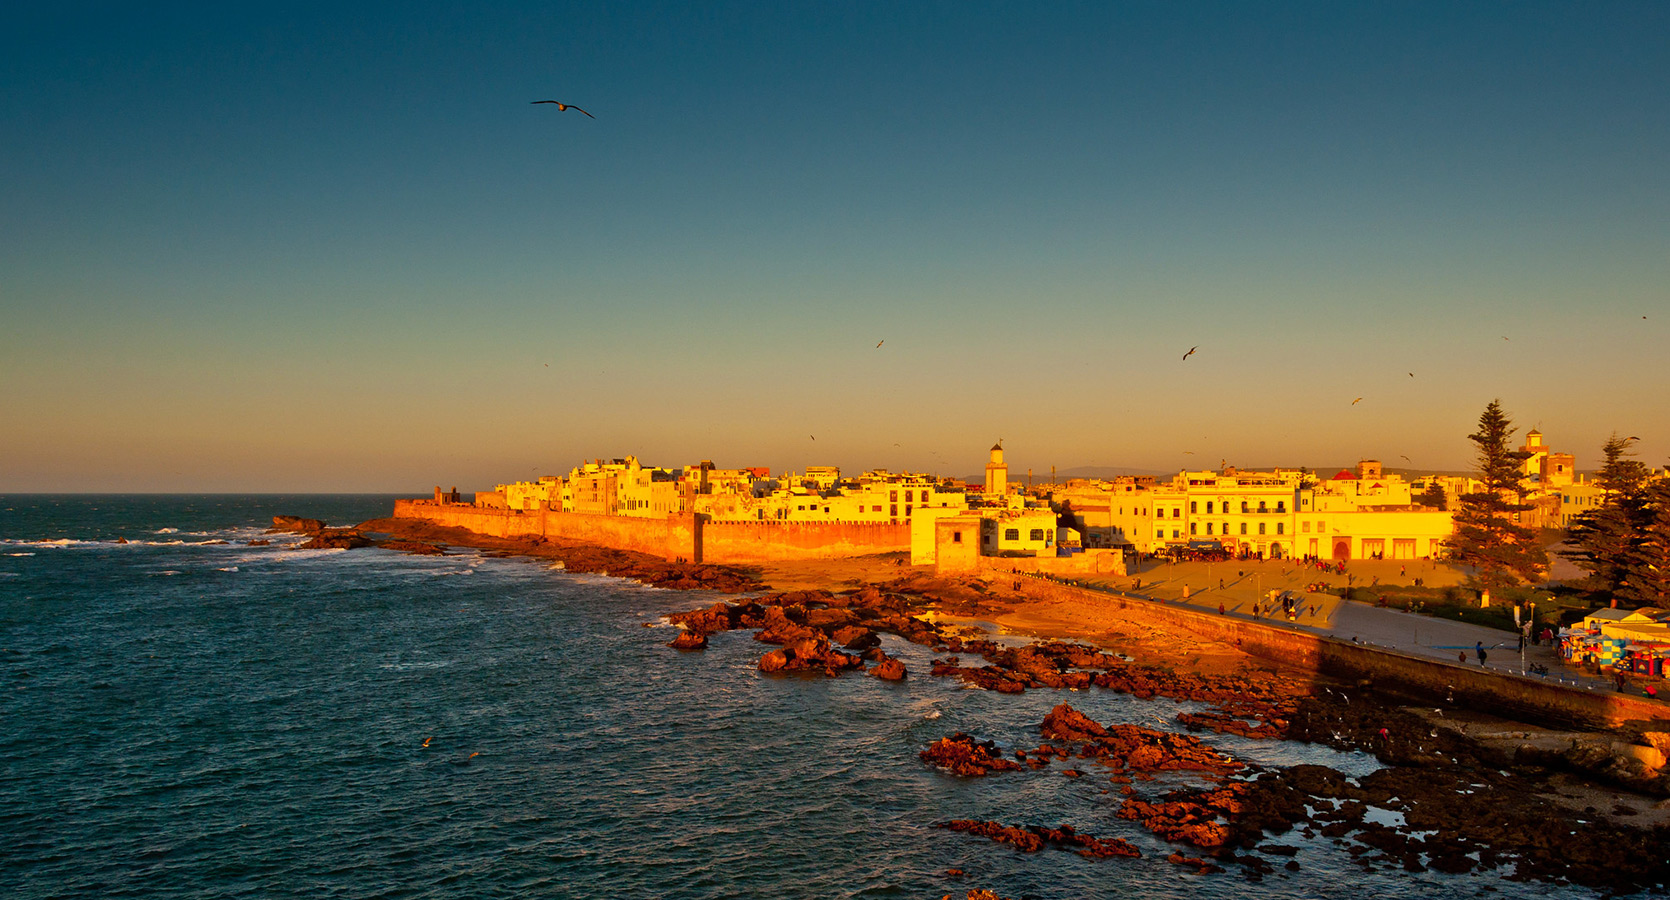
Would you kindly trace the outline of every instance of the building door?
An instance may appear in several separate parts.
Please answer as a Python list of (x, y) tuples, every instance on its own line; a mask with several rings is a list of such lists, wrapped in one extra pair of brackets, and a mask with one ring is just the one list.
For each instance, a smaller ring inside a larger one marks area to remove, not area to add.
[(1349, 538), (1339, 538), (1334, 542), (1332, 555), (1335, 560), (1348, 560), (1351, 558)]
[(1416, 540), (1412, 538), (1405, 539), (1393, 539), (1393, 549), (1392, 558), (1403, 560), (1414, 559)]

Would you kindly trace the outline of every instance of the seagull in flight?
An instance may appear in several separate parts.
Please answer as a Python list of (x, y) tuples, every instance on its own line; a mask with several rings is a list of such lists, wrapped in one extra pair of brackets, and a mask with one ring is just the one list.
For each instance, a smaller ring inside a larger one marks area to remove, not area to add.
[(882, 341), (878, 341), (876, 348), (880, 348), (884, 343), (885, 342), (883, 339)]
[(1191, 356), (1198, 349), (1198, 345), (1193, 347), (1183, 355), (1182, 359), (1185, 360)]
[(530, 102), (533, 104), (555, 104), (558, 108), (559, 112), (571, 109), (578, 111), (590, 118), (596, 117), (581, 108), (555, 100), (540, 100)]
[(1363, 398), (1359, 397), (1353, 400), (1351, 405), (1355, 405), (1360, 402)]

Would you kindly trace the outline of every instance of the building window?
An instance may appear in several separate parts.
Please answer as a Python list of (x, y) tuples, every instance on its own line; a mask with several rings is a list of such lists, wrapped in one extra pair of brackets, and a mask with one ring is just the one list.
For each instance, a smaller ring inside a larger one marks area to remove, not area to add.
[(1044, 540), (1045, 534), (1044, 529), (1031, 529), (1029, 539), (1032, 541), (1040, 541)]
[(1181, 537), (1179, 532), (1178, 529), (1173, 529), (1171, 535), (1174, 539)]
[(1214, 527), (1213, 523), (1209, 522), (1206, 525), (1206, 534), (1211, 536), (1214, 532)]
[(908, 518), (912, 514), (913, 506), (907, 503), (905, 507), (905, 514)]
[(1164, 529), (1156, 529), (1156, 539), (1164, 539)]
[(1198, 513), (1197, 505), (1198, 505), (1196, 501), (1190, 501), (1189, 508), (1191, 515)]
[(1285, 513), (1285, 501), (1278, 501), (1276, 507), (1276, 511), (1279, 513)]
[(1258, 510), (1260, 513), (1267, 512), (1266, 501), (1260, 500), (1258, 504)]
[(1206, 510), (1207, 514), (1212, 514), (1214, 511), (1214, 504), (1212, 501), (1208, 501), (1206, 505)]
[(1285, 523), (1278, 522), (1276, 525), (1276, 534), (1280, 535), (1284, 533), (1284, 529)]
[(905, 500), (907, 503), (914, 502), (914, 491), (908, 490), (905, 493)]
[(1241, 512), (1245, 513), (1249, 512), (1249, 505), (1247, 501), (1242, 501), (1240, 505), (1241, 507)]
[(1005, 530), (1004, 535), (1004, 539), (1008, 541), (1019, 541), (1019, 528), (1010, 528)]
[(962, 543), (962, 539), (963, 535), (961, 531), (954, 531), (952, 535), (952, 542), (958, 544)]
[(1191, 536), (1196, 535), (1197, 533), (1197, 527), (1195, 522), (1191, 522), (1189, 526), (1189, 532)]
[(898, 508), (896, 504), (891, 504), (889, 508), (889, 515), (896, 518), (898, 514)]
[(890, 494), (889, 498), (890, 502), (896, 503), (898, 500), (898, 490), (893, 490), (888, 493)]
[(1266, 522), (1258, 522), (1258, 533), (1262, 535), (1266, 533)]
[(1243, 522), (1240, 525), (1240, 534), (1245, 536), (1248, 532), (1247, 527), (1247, 523)]
[(1181, 518), (1181, 507), (1178, 508), (1174, 508), (1171, 510), (1173, 518)]
[(882, 506), (878, 504), (873, 506), (871, 510), (875, 513), (880, 513), (882, 510)]
[(1311, 532), (1311, 524), (1309, 520), (1301, 522), (1302, 528), (1302, 532), (1307, 533)]

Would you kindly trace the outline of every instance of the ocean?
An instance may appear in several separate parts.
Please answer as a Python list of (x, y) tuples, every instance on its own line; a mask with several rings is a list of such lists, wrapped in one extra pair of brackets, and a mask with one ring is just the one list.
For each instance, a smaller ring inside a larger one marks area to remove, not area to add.
[[(1063, 778), (1059, 766), (963, 780), (925, 767), (916, 754), (937, 739), (961, 730), (1009, 748), (1038, 746), (1037, 723), (1062, 700), (1095, 718), (1173, 730), (1185, 704), (1098, 691), (998, 695), (927, 675), (932, 651), (887, 637), (883, 646), (911, 670), (907, 681), (761, 675), (754, 664), (765, 648), (744, 631), (716, 635), (705, 652), (674, 652), (663, 616), (713, 602), (715, 595), (670, 591), (468, 550), (431, 558), (375, 549), (298, 551), (298, 536), (262, 534), (275, 513), (302, 515), (342, 526), (389, 513), (392, 496), (75, 496), (7, 495), (0, 510), (0, 897), (936, 898), (986, 887), (1002, 896), (1035, 898), (1593, 896), (1588, 890), (1519, 884), (1495, 875), (1365, 872), (1333, 842), (1290, 833), (1271, 840), (1299, 847), (1298, 868), (1250, 881), (1238, 869), (1204, 876), (1165, 861), (1178, 848), (1115, 816), (1121, 797), (1104, 778)], [(1075, 828), (1136, 843), (1142, 859), (1088, 859), (1056, 849), (1031, 854), (933, 826), (962, 817)], [(1320, 763), (1360, 777), (1378, 767), (1373, 757), (1308, 745), (1207, 735), (1203, 739), (1238, 758), (1267, 765)]]

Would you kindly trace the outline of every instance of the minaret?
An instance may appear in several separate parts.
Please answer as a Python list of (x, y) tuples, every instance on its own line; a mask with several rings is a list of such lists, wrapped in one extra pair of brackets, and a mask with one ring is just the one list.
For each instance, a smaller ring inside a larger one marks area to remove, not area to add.
[(985, 494), (1001, 496), (1007, 494), (1007, 467), (1004, 461), (1001, 443), (993, 445), (990, 451), (990, 460), (985, 468)]

